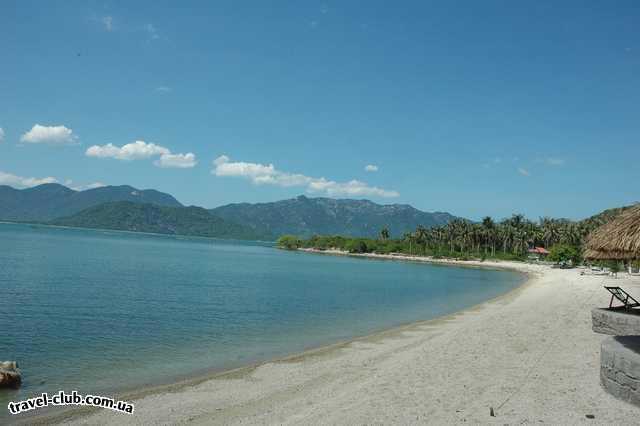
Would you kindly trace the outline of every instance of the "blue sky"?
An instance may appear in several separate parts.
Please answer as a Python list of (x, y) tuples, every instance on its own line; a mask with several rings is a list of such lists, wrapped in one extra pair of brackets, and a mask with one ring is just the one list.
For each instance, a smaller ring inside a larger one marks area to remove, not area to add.
[(445, 211), (475, 219), (487, 214), (500, 218), (519, 211), (534, 219), (542, 215), (581, 218), (607, 208), (639, 201), (640, 169), (640, 3), (635, 1), (405, 2), (366, 1), (316, 2), (62, 2), (8, 1), (0, 6), (0, 182), (22, 187), (53, 180), (78, 188), (101, 184), (125, 184), (169, 192), (184, 203), (212, 207), (231, 202), (271, 201), (298, 195), (367, 198), (383, 203), (408, 203), (427, 211)]

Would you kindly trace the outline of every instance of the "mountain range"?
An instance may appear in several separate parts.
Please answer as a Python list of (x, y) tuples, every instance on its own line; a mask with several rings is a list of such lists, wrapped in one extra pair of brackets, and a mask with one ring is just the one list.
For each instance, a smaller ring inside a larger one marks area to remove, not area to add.
[(169, 207), (146, 203), (138, 203), (127, 201), (118, 201), (99, 204), (69, 216), (53, 220), (48, 223), (55, 225), (86, 228), (118, 230), (190, 236), (259, 240), (270, 240), (274, 237), (251, 228), (228, 221), (211, 214), (204, 208), (192, 206), (186, 207)]
[(191, 235), (226, 238), (265, 239), (273, 240), (284, 233), (306, 237), (316, 234), (327, 234), (368, 237), (376, 236), (383, 227), (387, 226), (394, 237), (415, 229), (419, 225), (428, 227), (446, 224), (455, 217), (448, 213), (439, 212), (431, 213), (421, 211), (405, 204), (380, 205), (367, 200), (298, 197), (275, 202), (251, 204), (247, 203), (231, 204), (208, 210), (200, 207), (185, 207), (171, 195), (150, 189), (140, 190), (130, 186), (108, 186), (82, 191), (76, 191), (59, 184), (46, 184), (20, 190), (7, 186), (0, 186), (0, 220), (47, 223), (68, 226)]
[(362, 237), (376, 237), (384, 226), (388, 227), (392, 236), (400, 236), (405, 232), (413, 231), (419, 225), (430, 227), (444, 225), (456, 217), (448, 213), (438, 212), (430, 213), (421, 211), (409, 205), (403, 204), (380, 205), (367, 200), (318, 198), (309, 198), (304, 195), (296, 198), (274, 202), (252, 204), (248, 203), (230, 204), (209, 210), (214, 214), (225, 219), (234, 221), (240, 224), (275, 235), (290, 234), (306, 237), (316, 234), (327, 235), (338, 235)]
[(102, 203), (118, 201), (127, 201), (153, 204), (171, 207), (182, 207), (182, 204), (171, 195), (154, 190), (139, 190), (130, 186), (107, 186), (81, 191), (77, 191), (59, 184), (51, 183), (20, 190), (4, 185), (0, 185), (0, 220), (35, 221), (43, 222), (74, 214), (85, 209)]

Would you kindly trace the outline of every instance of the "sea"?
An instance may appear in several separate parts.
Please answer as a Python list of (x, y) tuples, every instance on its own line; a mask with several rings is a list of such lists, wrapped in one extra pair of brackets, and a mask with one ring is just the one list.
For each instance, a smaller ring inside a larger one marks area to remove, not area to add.
[(431, 319), (468, 308), (505, 293), (521, 284), (525, 277), (517, 272), (314, 254), (276, 249), (272, 243), (235, 241), (96, 230), (60, 228), (36, 225), (0, 223), (0, 360), (17, 360), (23, 375), (23, 386), (18, 390), (0, 390), (0, 423), (9, 418), (7, 403), (61, 390), (106, 395), (162, 384), (273, 359), (417, 321)]

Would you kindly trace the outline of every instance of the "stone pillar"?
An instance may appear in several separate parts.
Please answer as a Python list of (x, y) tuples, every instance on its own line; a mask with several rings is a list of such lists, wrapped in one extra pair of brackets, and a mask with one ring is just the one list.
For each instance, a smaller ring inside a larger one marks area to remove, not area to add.
[(607, 338), (602, 342), (601, 349), (601, 365), (600, 374), (601, 384), (606, 391), (618, 398), (639, 406), (640, 406), (640, 336), (616, 336)]
[(592, 309), (592, 317), (593, 331), (598, 333), (612, 335), (603, 340), (601, 348), (600, 382), (605, 391), (622, 400), (640, 406), (640, 315), (634, 311), (602, 309)]

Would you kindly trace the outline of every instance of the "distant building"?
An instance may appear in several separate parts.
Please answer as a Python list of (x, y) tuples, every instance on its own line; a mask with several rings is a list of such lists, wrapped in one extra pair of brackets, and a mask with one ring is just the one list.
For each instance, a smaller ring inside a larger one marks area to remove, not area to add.
[(528, 250), (529, 256), (530, 259), (541, 260), (543, 260), (548, 256), (550, 252), (544, 248), (542, 247), (535, 247)]

